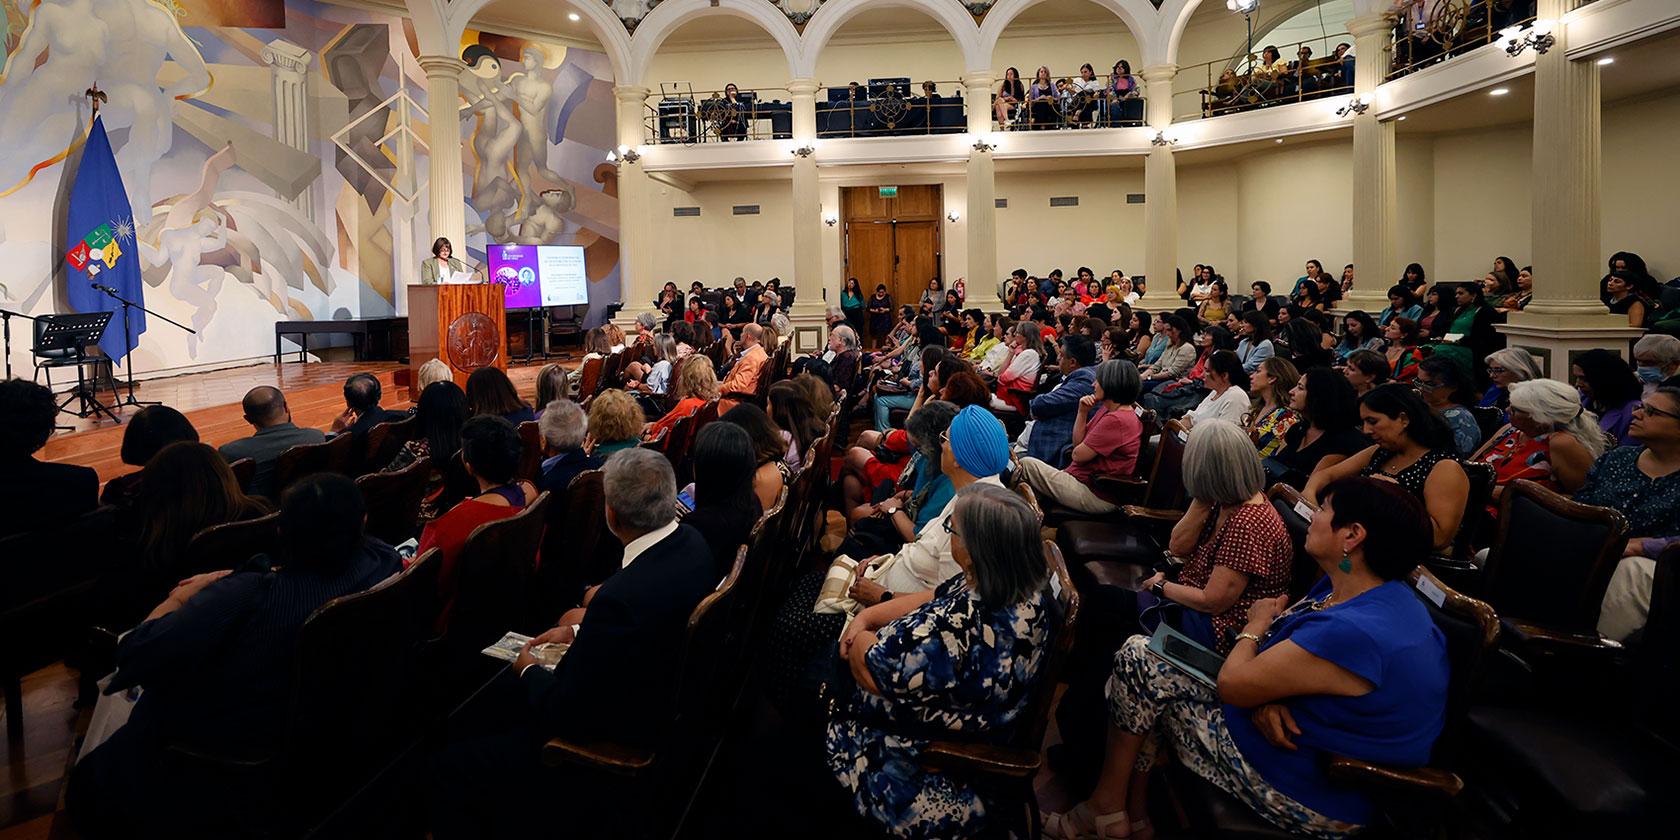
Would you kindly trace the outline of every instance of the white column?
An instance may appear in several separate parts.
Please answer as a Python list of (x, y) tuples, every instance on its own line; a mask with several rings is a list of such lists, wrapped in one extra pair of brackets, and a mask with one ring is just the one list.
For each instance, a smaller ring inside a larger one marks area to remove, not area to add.
[(392, 198), (392, 239), (394, 311), (397, 316), (408, 315), (406, 284), (417, 282), (420, 269), (418, 254), (423, 252), (414, 241), (414, 221), (419, 208), (411, 199), (416, 196), (419, 180), (415, 162), (415, 136), (410, 128), (417, 116), (411, 99), (406, 94), (395, 102), (399, 127), (392, 139), (395, 150), (396, 168), (392, 179), (396, 190)]
[[(1397, 216), (1397, 192), (1395, 122), (1378, 120), (1374, 107), (1353, 117), (1353, 147), (1352, 256), (1356, 279), (1354, 288), (1338, 305), (1338, 309), (1377, 312), (1385, 306), (1388, 278), (1399, 277), (1401, 265), (1396, 262)], [(1388, 47), (1393, 24), (1382, 13), (1354, 18), (1347, 25), (1355, 40), (1355, 67), (1354, 94), (1369, 106), (1388, 66)], [(1332, 278), (1340, 275), (1331, 269)]]
[[(976, 148), (970, 151), (967, 163), (966, 239), (967, 247), (967, 287), (971, 302), (967, 305), (990, 309), (996, 302), (994, 291), (1000, 278), (997, 267), (996, 183), (993, 150)], [(993, 78), (989, 71), (976, 71), (963, 75), (968, 134), (977, 143), (993, 140), (991, 94)]]
[(429, 150), (429, 191), (430, 225), (433, 236), (449, 237), (457, 254), (464, 254), (466, 248), (462, 143), (459, 113), (459, 77), (464, 66), (456, 57), (445, 55), (422, 55), (418, 60), (427, 77), (428, 117), (430, 133)]
[(640, 86), (618, 85), (613, 88), (617, 102), (616, 133), (619, 147), (630, 151), (631, 155), (622, 156), (618, 168), (620, 283), (620, 298), (624, 305), (618, 320), (628, 324), (638, 313), (652, 309), (658, 285), (652, 271), (652, 232), (651, 221), (652, 185), (640, 162), (629, 160), (629, 156), (639, 156), (638, 148), (646, 141), (644, 115), (648, 89)]
[[(794, 327), (794, 349), (799, 352), (820, 350), (826, 340), (826, 310), (831, 300), (825, 300), (822, 241), (824, 232), (817, 160), (815, 155), (795, 155), (792, 167), (792, 233), (794, 248), (793, 284), (797, 291), (795, 303), (788, 313)], [(820, 86), (814, 78), (796, 78), (787, 84), (792, 100), (792, 140), (795, 148), (805, 147), (816, 148), (815, 96)], [(833, 305), (838, 305), (838, 290), (829, 290)]]
[[(1174, 294), (1178, 252), (1178, 215), (1175, 158), (1169, 145), (1154, 146), (1145, 163), (1145, 235), (1144, 258), (1146, 279), (1155, 301), (1169, 298)], [(1178, 69), (1175, 64), (1145, 66), (1139, 73), (1145, 84), (1147, 126), (1156, 131), (1168, 131), (1172, 122), (1172, 85)]]
[[(277, 39), (263, 46), (260, 58), (270, 67), (273, 85), (274, 105), (275, 139), (287, 147), (308, 153), (311, 138), (308, 117), (308, 70), (314, 54), (310, 51), (283, 39)], [(315, 192), (311, 184), (289, 200), (312, 223), (316, 222)]]
[(1598, 280), (1602, 273), (1600, 225), (1601, 113), (1599, 69), (1593, 57), (1574, 62), (1567, 57), (1568, 33), (1560, 19), (1574, 4), (1569, 0), (1539, 0), (1537, 18), (1558, 21), (1553, 31), (1557, 43), (1535, 59), (1531, 195), (1534, 295), (1530, 305), (1499, 328), (1513, 345), (1523, 346), (1540, 356), (1549, 377), (1568, 381), (1570, 353), (1603, 346), (1626, 355), (1628, 342), (1641, 332), (1627, 326), (1626, 316), (1610, 315), (1599, 298)]

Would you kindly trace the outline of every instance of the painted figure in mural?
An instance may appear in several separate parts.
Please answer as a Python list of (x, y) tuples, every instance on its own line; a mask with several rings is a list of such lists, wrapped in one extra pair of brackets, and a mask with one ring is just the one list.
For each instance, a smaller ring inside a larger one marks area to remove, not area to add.
[[(98, 81), (110, 98), (102, 110), (108, 132), (130, 129), (116, 156), (137, 222), (150, 217), (152, 169), (169, 149), (172, 141), (172, 101), (201, 92), (210, 86), (210, 74), (200, 53), (183, 32), (174, 14), (147, 0), (42, 0), (7, 64), (5, 79), (0, 85), (0, 147), (9, 151), (0, 170), (0, 191), (24, 181), (37, 163), (48, 160), (71, 144), (81, 118), (77, 98), (89, 84)], [(185, 73), (165, 89), (154, 82), (166, 60), (172, 58)], [(47, 61), (36, 65), (44, 51)]]
[(650, 12), (653, 6), (657, 4), (657, 0), (610, 0), (609, 5), (616, 16), (626, 24), (627, 28), (633, 31), (635, 26)]
[(474, 44), (463, 50), (462, 60), (467, 65), (470, 77), (463, 80), (462, 94), (469, 99), (462, 116), (478, 115), (479, 123), (472, 136), (473, 147), (477, 160), (473, 189), (473, 204), (481, 213), (501, 208), (487, 203), (495, 180), (513, 181), (516, 176), (511, 164), (523, 131), (513, 111), (511, 94), (502, 80), (500, 60), (485, 46)]
[(552, 84), (543, 74), (543, 53), (535, 47), (528, 47), (522, 51), (523, 70), (510, 75), (506, 81), (519, 108), (519, 121), (522, 131), (518, 150), (522, 176), (533, 171), (545, 179), (553, 181), (560, 180), (560, 176), (547, 167), (547, 156), (549, 145), (549, 106), (554, 94)]
[(544, 190), (540, 193), (537, 207), (530, 217), (521, 224), (518, 242), (525, 244), (534, 245), (551, 244), (573, 244), (561, 238), (570, 232), (564, 214), (575, 208), (575, 196), (570, 187)]

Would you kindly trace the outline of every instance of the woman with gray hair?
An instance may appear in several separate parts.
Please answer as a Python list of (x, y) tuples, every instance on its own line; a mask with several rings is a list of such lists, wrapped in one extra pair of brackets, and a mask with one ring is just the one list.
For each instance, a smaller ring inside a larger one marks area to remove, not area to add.
[(1517, 479), (1527, 479), (1555, 491), (1570, 494), (1581, 488), (1592, 465), (1611, 443), (1598, 426), (1598, 416), (1581, 406), (1577, 392), (1568, 384), (1543, 378), (1516, 383), (1511, 387), (1509, 420), (1475, 455), (1473, 460), (1493, 465), (1495, 469), (1492, 511), (1497, 512), (1497, 501), (1504, 486)]
[(1503, 348), (1487, 355), (1484, 359), (1489, 380), (1491, 384), (1482, 397), (1478, 407), (1497, 407), (1503, 410), (1508, 409), (1510, 388), (1518, 382), (1540, 379), (1544, 376), (1537, 361), (1528, 351), (1518, 348)]
[(1253, 603), (1287, 593), (1294, 548), (1282, 520), (1265, 496), (1265, 473), (1253, 445), (1243, 428), (1225, 420), (1206, 420), (1192, 428), (1184, 450), (1182, 466), (1185, 489), (1192, 503), (1172, 530), (1166, 551), (1188, 559), (1174, 580), (1159, 572), (1139, 586), (1157, 598), (1187, 607), (1178, 621), (1179, 628), (1202, 644), (1226, 654), (1231, 649)]
[(576, 402), (558, 398), (544, 407), (538, 419), (538, 426), (543, 442), (544, 456), (537, 484), (540, 490), (562, 494), (577, 475), (587, 470), (600, 468), (604, 460), (589, 455), (583, 448), (588, 429), (588, 417)]
[(945, 733), (965, 741), (1000, 742), (1027, 706), (1039, 681), (1057, 677), (1043, 670), (1062, 617), (1050, 585), (1035, 512), (1016, 495), (996, 485), (973, 485), (959, 492), (952, 513), (944, 520), (960, 572), (929, 591), (909, 593), (862, 610), (841, 635), (840, 652), (856, 685), (837, 691), (836, 712), (828, 723), (825, 741), (830, 771), (848, 791), (859, 814), (897, 836), (950, 837), (987, 835), (990, 813), (979, 793), (961, 777), (923, 768), (919, 758), (929, 739)]
[(1664, 381), (1680, 373), (1680, 339), (1672, 335), (1649, 333), (1634, 343), (1633, 354), (1636, 375), (1643, 384), (1643, 393), (1647, 396), (1658, 388)]
[(1137, 368), (1128, 360), (1108, 360), (1096, 366), (1093, 393), (1080, 399), (1073, 424), (1071, 461), (1063, 471), (1037, 458), (1027, 457), (1020, 460), (1019, 475), (1043, 498), (1088, 514), (1105, 514), (1117, 511), (1119, 500), (1105, 495), (1098, 489), (1097, 478), (1130, 476), (1136, 468), (1143, 429), (1134, 404), (1140, 392), (1141, 382)]

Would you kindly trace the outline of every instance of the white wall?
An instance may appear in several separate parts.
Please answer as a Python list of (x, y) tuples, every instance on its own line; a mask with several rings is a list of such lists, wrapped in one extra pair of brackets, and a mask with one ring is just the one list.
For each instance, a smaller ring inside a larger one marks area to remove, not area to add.
[(1602, 127), (1602, 211), (1601, 232), (1602, 254), (1605, 258), (1617, 251), (1630, 251), (1644, 256), (1654, 276), (1665, 279), (1680, 275), (1680, 169), (1675, 160), (1676, 137), (1680, 137), (1680, 95), (1671, 91), (1669, 96), (1605, 109)]
[[(1126, 193), (1143, 193), (1142, 169), (1110, 170), (1068, 170), (1064, 171), (999, 173), (996, 178), (996, 197), (1008, 199), (1008, 207), (997, 211), (997, 265), (1001, 275), (1022, 266), (1038, 277), (1059, 266), (1070, 279), (1081, 264), (1103, 276), (1116, 267), (1132, 273), (1142, 272), (1144, 205), (1126, 205)], [(1049, 207), (1051, 196), (1078, 196), (1078, 207)]]
[(1531, 196), (1528, 183), (1532, 173), (1532, 127), (1527, 123), (1486, 131), (1440, 136), (1434, 140), (1434, 260), (1425, 262), (1420, 255), (1411, 258), (1423, 263), (1431, 280), (1454, 281), (1478, 279), (1489, 270), (1495, 256), (1508, 255), (1522, 265), (1530, 258)]
[[(656, 181), (652, 210), (653, 271), (658, 285), (672, 280), (684, 289), (697, 278), (712, 287), (726, 285), (736, 276), (765, 281), (774, 275), (791, 284), (793, 276), (792, 214), (792, 189), (790, 180), (767, 180), (704, 183), (690, 193)], [(762, 212), (755, 216), (732, 216), (733, 205), (759, 204)], [(701, 206), (700, 217), (672, 217), (672, 207)]]
[[(1241, 211), (1239, 165), (1234, 162), (1192, 166), (1179, 166), (1177, 172), (1179, 215), (1179, 247), (1177, 264), (1185, 271), (1197, 263), (1211, 263), (1229, 278), (1261, 279), (1238, 274), (1243, 244), (1238, 234)], [(1176, 278), (1150, 278), (1153, 289), (1164, 289), (1171, 295)]]

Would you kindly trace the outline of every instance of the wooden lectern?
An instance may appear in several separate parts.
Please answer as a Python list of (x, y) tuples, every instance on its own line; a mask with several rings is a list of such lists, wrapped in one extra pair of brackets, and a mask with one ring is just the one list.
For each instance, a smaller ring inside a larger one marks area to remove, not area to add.
[(456, 383), (464, 387), (467, 377), (479, 367), (493, 366), (505, 371), (507, 366), (504, 301), (504, 285), (486, 284), (408, 285), (410, 382), (418, 382), (419, 368), (432, 358), (441, 358), (450, 366)]

